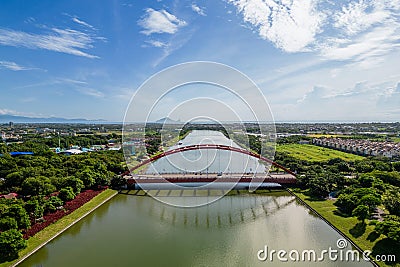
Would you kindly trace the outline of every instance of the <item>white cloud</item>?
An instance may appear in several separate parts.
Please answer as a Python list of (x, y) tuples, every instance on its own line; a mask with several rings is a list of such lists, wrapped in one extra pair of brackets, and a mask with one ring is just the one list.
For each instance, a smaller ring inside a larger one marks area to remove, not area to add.
[(6, 61), (0, 61), (0, 69), (3, 68), (14, 71), (20, 71), (27, 70), (31, 70), (31, 68), (26, 68), (28, 67), (21, 66), (14, 62)]
[(325, 17), (324, 13), (318, 11), (316, 6), (317, 2), (313, 0), (295, 0), (291, 1), (263, 0), (227, 0), (236, 6), (238, 10), (243, 16), (244, 21), (250, 23), (258, 32), (261, 38), (271, 41), (277, 47), (287, 52), (297, 52), (307, 50), (307, 46), (314, 43), (316, 34), (321, 31), (321, 27), (324, 21)]
[(74, 22), (86, 27), (92, 29), (92, 30), (96, 30), (97, 29), (93, 26), (82, 20), (77, 17), (72, 17), (72, 21), (74, 21)]
[(2, 109), (0, 107), (0, 115), (7, 115), (24, 116), (32, 116), (39, 117), (40, 115), (35, 113), (31, 113), (21, 112), (15, 110), (7, 109), (6, 108)]
[(160, 48), (168, 46), (168, 44), (157, 40), (147, 40), (149, 41), (145, 41), (145, 42), (154, 47)]
[(180, 27), (187, 25), (187, 23), (183, 20), (178, 19), (177, 17), (169, 13), (165, 10), (155, 10), (151, 8), (146, 9), (146, 13), (141, 20), (138, 21), (138, 25), (145, 29), (140, 32), (146, 35), (150, 35), (154, 33), (164, 33), (173, 34), (177, 32)]
[(400, 24), (398, 19), (398, 15), (400, 10), (400, 1), (389, 3), (385, 0), (371, 2), (361, 1), (350, 3), (334, 16), (334, 22), (333, 26), (338, 29), (337, 38), (329, 38), (326, 40), (321, 40), (320, 52), (323, 57), (330, 60), (348, 61), (355, 62), (355, 65), (362, 68), (369, 68), (383, 62), (384, 56), (399, 48), (400, 34)]
[(363, 31), (367, 29), (373, 25), (378, 24), (390, 17), (390, 12), (384, 8), (382, 8), (379, 6), (375, 6), (373, 2), (361, 0), (357, 2), (351, 2), (346, 6), (342, 7), (342, 11), (335, 15), (335, 21), (334, 26), (338, 28), (342, 29), (349, 35), (353, 35)]
[(0, 109), (0, 115), (19, 115), (17, 114), (19, 113), (14, 110), (4, 109)]
[(192, 10), (198, 14), (202, 16), (206, 16), (206, 15), (203, 8), (201, 8), (195, 4), (193, 3), (191, 6)]
[(27, 33), (22, 31), (18, 31), (10, 29), (0, 29), (0, 45), (19, 47), (23, 47), (33, 49), (41, 49), (63, 53), (90, 58), (99, 58), (97, 56), (87, 53), (81, 50), (92, 48), (94, 42), (100, 38), (78, 31), (70, 29), (64, 29), (52, 28), (50, 33), (44, 34)]
[[(351, 87), (338, 89), (330, 86), (315, 86), (293, 105), (286, 105), (285, 115), (295, 120), (324, 120), (347, 121), (351, 120), (356, 121), (372, 121), (374, 120), (387, 121), (399, 120), (395, 110), (399, 110), (398, 105), (400, 98), (400, 94), (394, 91), (398, 83), (393, 81), (389, 82), (372, 83), (368, 81), (362, 81), (354, 83)], [(283, 116), (280, 109), (277, 117)]]
[(397, 30), (395, 25), (391, 26), (390, 25), (377, 27), (370, 31), (361, 35), (357, 38), (345, 40), (346, 39), (338, 40), (334, 40), (325, 44), (325, 47), (322, 47), (321, 54), (328, 59), (337, 60), (353, 60), (360, 61), (372, 57), (377, 57), (386, 54), (394, 49), (399, 47), (398, 41), (400, 40), (400, 33), (398, 28)]
[(77, 90), (82, 94), (98, 98), (103, 98), (105, 96), (102, 92), (95, 89), (89, 88), (78, 88)]
[(243, 16), (243, 20), (251, 25), (263, 39), (270, 41), (278, 48), (286, 52), (296, 52), (311, 51), (327, 60), (344, 61), (349, 61), (364, 69), (370, 68), (383, 62), (383, 57), (393, 51), (400, 48), (400, 24), (399, 20), (400, 8), (400, 0), (378, 0), (372, 1), (366, 0), (339, 1), (323, 3), (317, 0), (286, 0), (282, 1), (274, 0), (225, 0), (236, 6), (239, 13)]
[(167, 58), (173, 53), (181, 48), (191, 39), (192, 35), (192, 33), (188, 33), (180, 36), (176, 35), (174, 35), (167, 43), (166, 42), (164, 47), (162, 47), (163, 51), (162, 55), (155, 60), (152, 65), (155, 67), (157, 66), (163, 61)]

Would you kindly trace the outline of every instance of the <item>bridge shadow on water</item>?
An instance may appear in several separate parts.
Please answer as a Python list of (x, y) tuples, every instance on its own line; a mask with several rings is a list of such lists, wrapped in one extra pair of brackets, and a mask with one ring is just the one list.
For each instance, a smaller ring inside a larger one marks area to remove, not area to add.
[(158, 200), (151, 197), (143, 190), (124, 190), (119, 193), (122, 194), (142, 198), (146, 201), (136, 201), (135, 209), (139, 212), (158, 219), (162, 222), (176, 226), (200, 228), (220, 228), (233, 227), (236, 225), (253, 222), (264, 217), (273, 215), (273, 214), (295, 202), (295, 198), (283, 190), (261, 190), (251, 193), (245, 190), (233, 190), (229, 192), (222, 198), (212, 203), (200, 207), (186, 208), (176, 207), (162, 203), (163, 199), (172, 198), (186, 198), (192, 201), (196, 198), (203, 198), (219, 196), (227, 192), (219, 190), (201, 190), (187, 189), (185, 190), (152, 190), (151, 195), (157, 196)]

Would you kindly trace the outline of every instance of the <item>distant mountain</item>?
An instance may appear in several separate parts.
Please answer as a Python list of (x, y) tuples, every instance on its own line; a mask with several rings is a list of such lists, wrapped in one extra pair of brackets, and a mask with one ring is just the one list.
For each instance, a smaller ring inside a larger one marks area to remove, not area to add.
[(162, 118), (156, 121), (155, 123), (162, 124), (179, 124), (182, 122), (174, 120), (173, 120), (168, 117), (163, 117), (165, 118)]
[(80, 118), (72, 119), (61, 118), (53, 117), (41, 118), (35, 117), (31, 117), (12, 115), (1, 115), (0, 113), (0, 123), (7, 123), (11, 122), (18, 123), (84, 123), (99, 122), (103, 122), (106, 120), (89, 120)]

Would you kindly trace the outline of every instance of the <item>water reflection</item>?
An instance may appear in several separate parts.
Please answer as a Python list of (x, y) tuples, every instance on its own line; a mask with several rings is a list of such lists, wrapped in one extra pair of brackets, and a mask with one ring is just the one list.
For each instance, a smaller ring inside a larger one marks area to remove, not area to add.
[[(271, 216), (295, 201), (294, 197), (283, 191), (278, 192), (273, 196), (250, 194), (243, 191), (238, 194), (223, 198), (206, 206), (194, 208), (178, 208), (161, 203), (153, 199), (135, 202), (134, 210), (138, 213), (159, 219), (161, 222), (177, 226), (180, 225), (186, 227), (198, 228), (229, 227), (250, 222), (254, 222), (260, 218), (267, 216)], [(193, 203), (195, 198), (200, 198), (195, 196), (198, 193), (192, 192), (196, 190), (188, 190), (193, 194), (192, 196), (183, 196)], [(183, 193), (189, 194), (183, 190), (177, 190), (181, 192), (173, 192), (181, 197)], [(168, 192), (163, 192), (159, 190), (158, 194), (162, 194), (170, 195), (172, 190), (168, 190)], [(136, 196), (141, 193), (138, 189), (130, 193)], [(143, 198), (151, 198), (148, 196), (144, 195)]]
[[(340, 235), (320, 219), (309, 216), (308, 211), (304, 206), (297, 205), (293, 197), (284, 192), (274, 192), (269, 194), (243, 194), (227, 196), (212, 204), (197, 208), (178, 208), (172, 207), (146, 196), (118, 195), (82, 220), (27, 259), (21, 266), (55, 266), (59, 267), (80, 266), (264, 266), (292, 266), (287, 262), (260, 262), (257, 258), (257, 252), (266, 245), (273, 249), (297, 250), (311, 249), (322, 250), (335, 245)], [(296, 262), (295, 266), (325, 266), (329, 267), (340, 266), (372, 266), (364, 262), (339, 262), (325, 261), (321, 262)], [(90, 226), (83, 221), (90, 219)]]

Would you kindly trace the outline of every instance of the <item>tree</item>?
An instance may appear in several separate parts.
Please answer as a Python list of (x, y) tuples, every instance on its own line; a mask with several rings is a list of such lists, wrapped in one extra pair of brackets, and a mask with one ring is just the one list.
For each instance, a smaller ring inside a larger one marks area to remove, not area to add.
[(22, 249), (26, 248), (27, 244), (26, 240), (23, 239), (23, 235), (18, 230), (14, 229), (11, 229), (0, 233), (0, 262), (9, 261), (18, 258), (18, 252)]
[(398, 172), (393, 172), (374, 170), (376, 171), (371, 172), (371, 175), (375, 176), (375, 177), (380, 179), (385, 182), (395, 186), (400, 186), (400, 173)]
[(126, 179), (118, 175), (114, 175), (114, 176), (111, 180), (111, 186), (112, 188), (116, 188), (117, 189), (122, 187), (126, 185), (127, 184)]
[(393, 220), (384, 220), (383, 222), (379, 222), (376, 224), (375, 231), (378, 233), (382, 234), (395, 241), (399, 243), (400, 243), (400, 222)]
[(394, 188), (396, 189), (388, 190), (386, 193), (383, 197), (383, 203), (390, 213), (396, 215), (400, 216), (400, 193), (398, 188)]
[(323, 175), (322, 175), (319, 177), (311, 178), (308, 183), (308, 186), (312, 195), (319, 197), (327, 197), (328, 195), (332, 190), (332, 185), (327, 176)]
[(18, 225), (16, 220), (13, 218), (9, 217), (5, 217), (0, 219), (0, 231), (6, 231), (12, 229), (18, 229)]
[(336, 202), (335, 201), (335, 205), (339, 207), (341, 211), (347, 214), (351, 214), (353, 210), (357, 207), (358, 201), (357, 197), (353, 195), (349, 194), (345, 194), (344, 193), (340, 194)]
[(25, 204), (25, 208), (26, 210), (29, 214), (31, 218), (35, 219), (43, 217), (44, 209), (43, 205), (41, 205), (37, 199), (33, 199), (28, 201)]
[(368, 206), (370, 212), (373, 212), (376, 207), (377, 206), (381, 204), (381, 198), (371, 194), (367, 194), (360, 199), (359, 204), (361, 204), (367, 206)]
[(74, 176), (67, 176), (62, 182), (62, 184), (63, 188), (70, 187), (72, 188), (75, 194), (79, 194), (81, 190), (84, 186), (82, 180), (79, 179)]
[(22, 190), (23, 194), (28, 195), (36, 196), (39, 195), (48, 195), (56, 190), (55, 186), (52, 185), (50, 179), (46, 177), (42, 176), (37, 176), (39, 177), (31, 178), (27, 178), (22, 184)]
[(22, 205), (17, 203), (9, 206), (6, 211), (5, 216), (7, 216), (15, 219), (18, 225), (18, 229), (25, 229), (30, 227), (30, 222), (29, 217), (26, 211)]
[(93, 186), (95, 183), (96, 182), (93, 176), (93, 172), (91, 169), (87, 168), (84, 169), (84, 170), (77, 173), (76, 174), (75, 176), (82, 181), (85, 188), (89, 188)]
[(348, 163), (344, 161), (341, 162), (337, 164), (336, 164), (338, 168), (339, 171), (342, 172), (350, 172), (350, 168)]
[(362, 174), (362, 176), (361, 174), (358, 180), (361, 186), (366, 188), (371, 187), (374, 181), (375, 181), (375, 177), (371, 175), (366, 174)]
[(381, 179), (377, 178), (376, 178), (372, 184), (372, 187), (381, 195), (386, 191), (386, 187), (390, 185), (385, 184)]
[(61, 200), (65, 202), (74, 199), (76, 195), (71, 187), (66, 187), (61, 189), (58, 196)]
[(0, 157), (0, 167), (1, 165), (0, 172), (0, 177), (6, 177), (9, 173), (13, 172), (17, 169), (17, 165), (14, 158), (13, 158), (8, 154), (2, 154), (4, 155)]
[(95, 176), (95, 181), (96, 181), (95, 185), (104, 186), (109, 185), (110, 183), (110, 179), (109, 177), (113, 175), (113, 173), (105, 172), (108, 174), (98, 173), (97, 173), (93, 176)]
[(57, 210), (57, 208), (62, 206), (63, 205), (63, 201), (58, 197), (54, 196), (52, 196), (44, 202), (44, 208), (46, 212), (53, 212)]
[(5, 182), (4, 186), (7, 188), (11, 189), (13, 188), (20, 187), (24, 180), (25, 179), (23, 173), (20, 171), (14, 171), (16, 172), (9, 173), (5, 178)]
[(373, 162), (374, 164), (374, 169), (380, 171), (385, 171), (390, 172), (392, 170), (392, 166), (388, 163), (380, 161), (377, 161), (377, 160)]
[(369, 207), (365, 205), (359, 205), (352, 211), (352, 215), (358, 217), (356, 218), (364, 223), (365, 221), (365, 219), (369, 218), (370, 214)]
[(374, 166), (369, 161), (365, 160), (361, 161), (359, 161), (355, 162), (355, 168), (358, 173), (365, 173), (370, 172), (374, 170)]
[(393, 169), (397, 171), (398, 172), (400, 172), (400, 161), (396, 161), (398, 162), (393, 162), (392, 165)]

